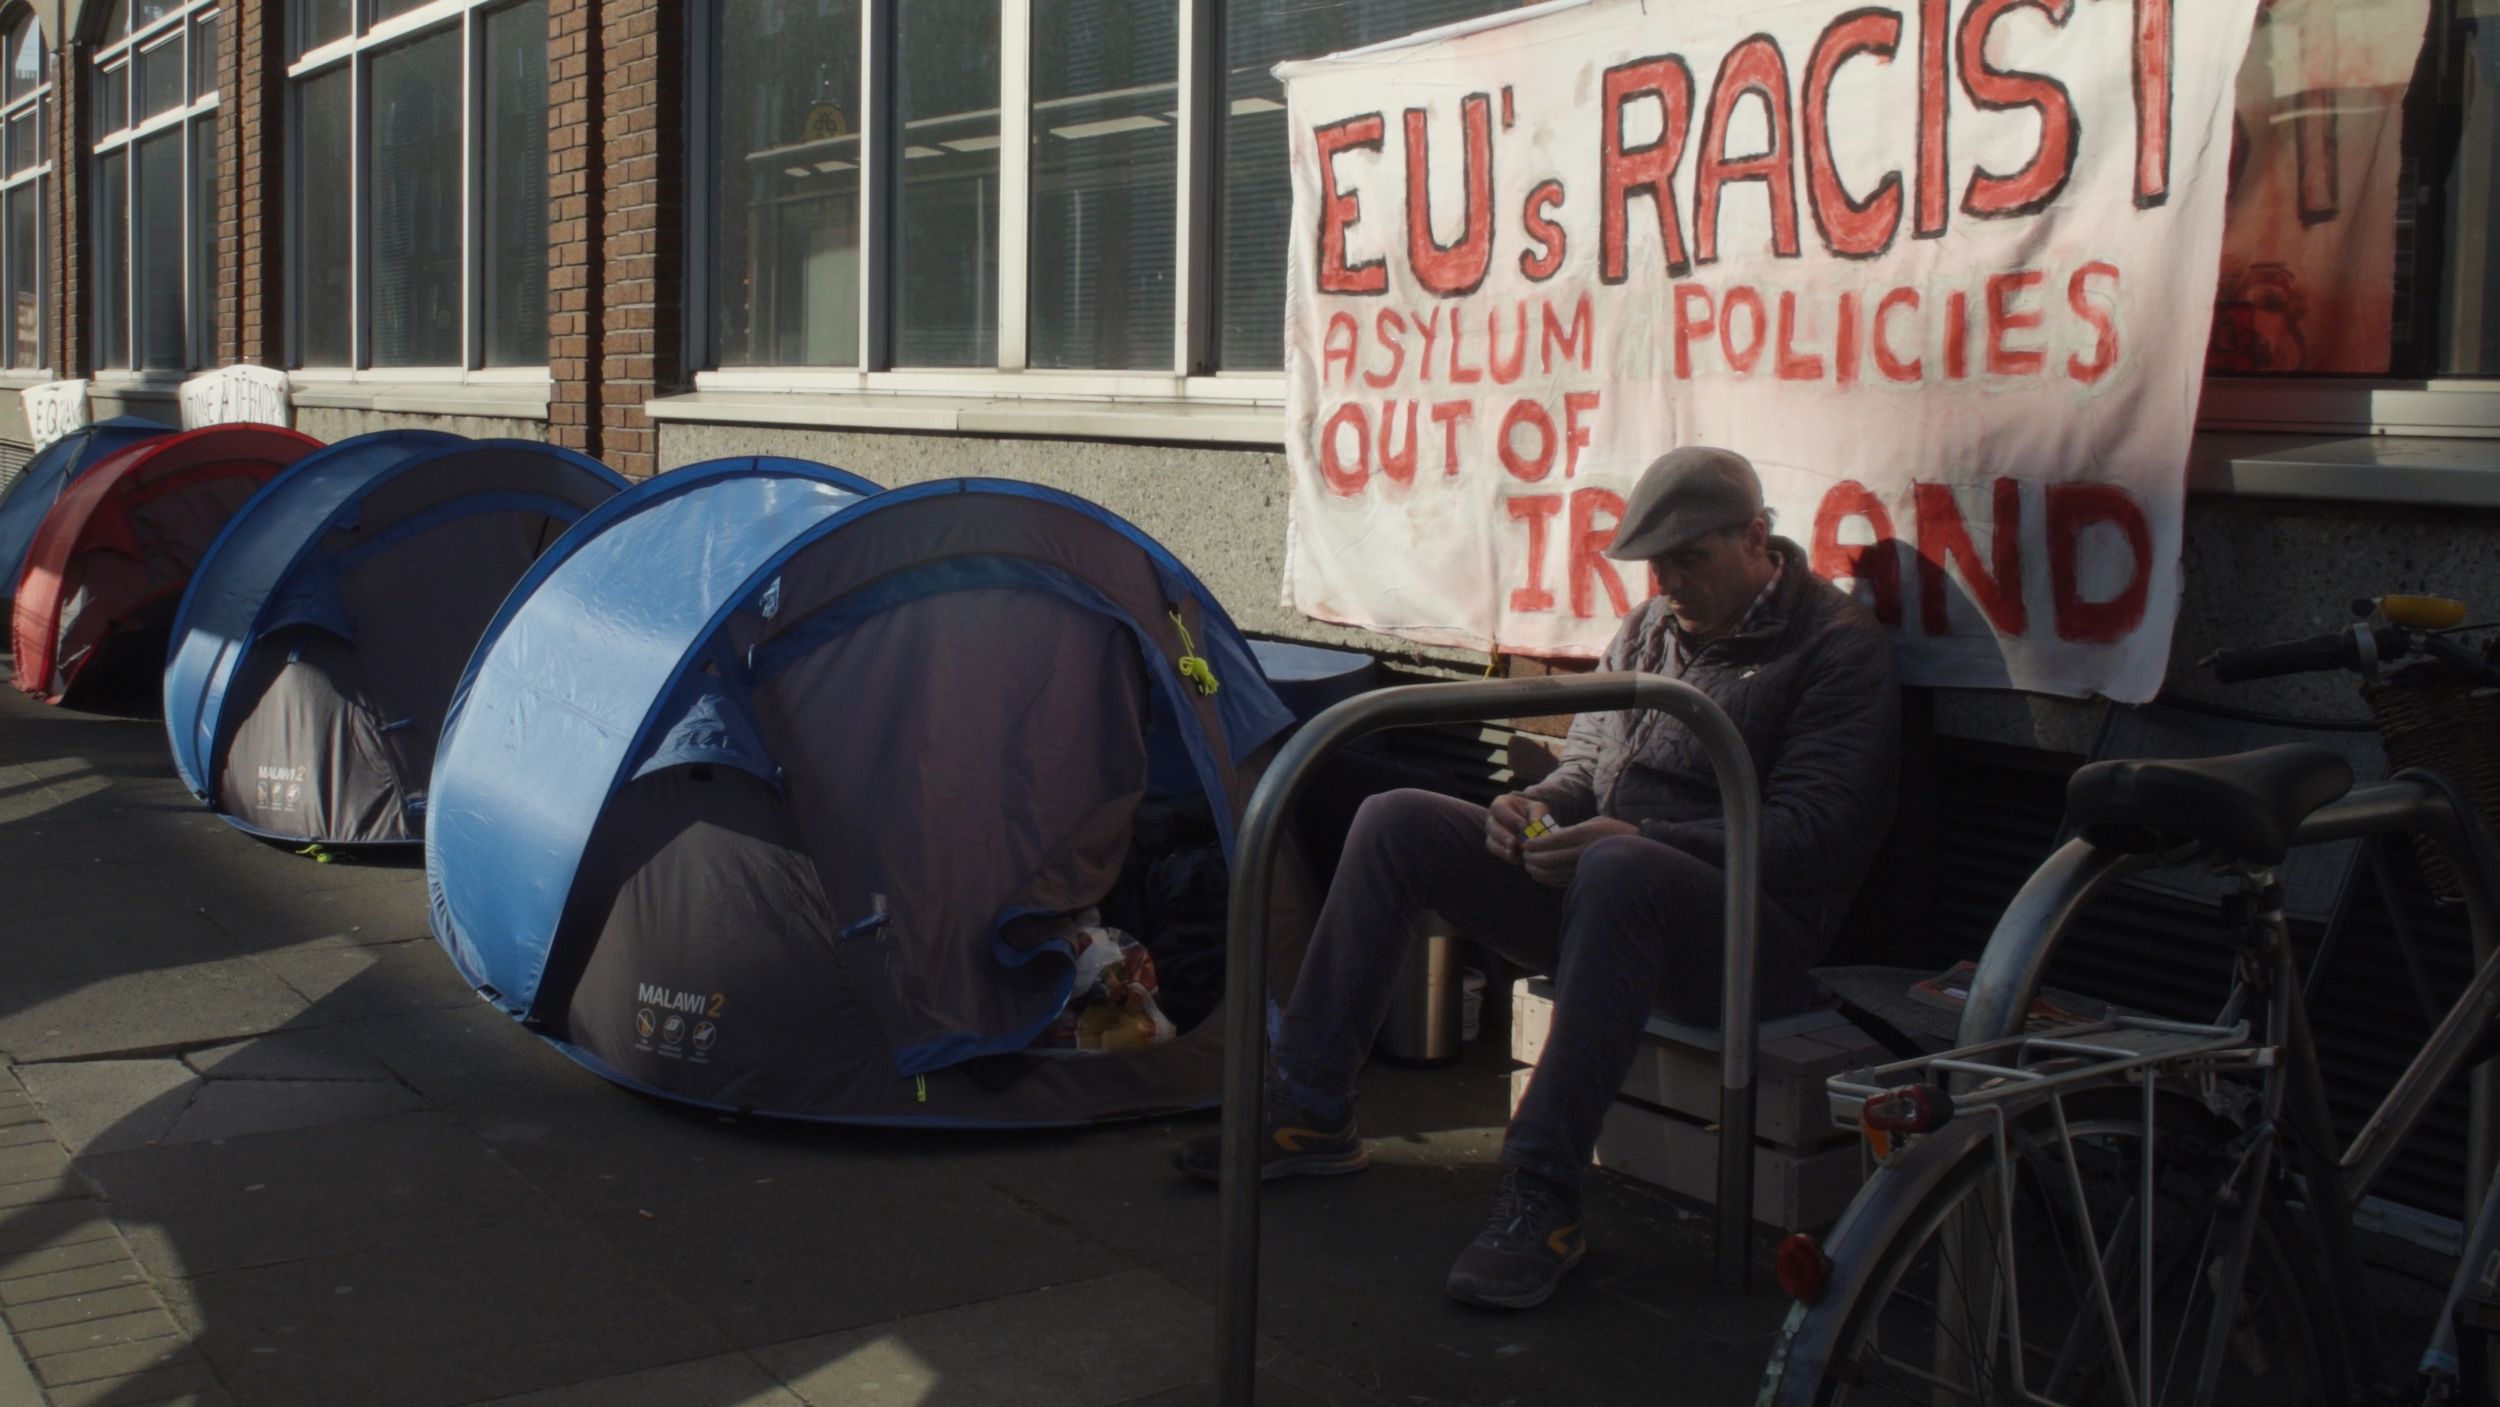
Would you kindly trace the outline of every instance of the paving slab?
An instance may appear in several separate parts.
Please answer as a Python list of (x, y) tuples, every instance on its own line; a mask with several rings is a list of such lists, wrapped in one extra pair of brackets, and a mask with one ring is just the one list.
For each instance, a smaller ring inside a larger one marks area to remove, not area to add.
[[(662, 1277), (640, 1271), (581, 1236), (540, 1218), (457, 1237), (434, 1237), (352, 1252), (186, 1278), (166, 1285), (165, 1294), (226, 1387), (239, 1401), (281, 1407), (352, 1402), (362, 1407), (440, 1407), (556, 1387), (724, 1353), (731, 1347)], [(689, 1260), (704, 1249), (689, 1243)]]
[(12, 1307), (5, 1314), (7, 1325), (20, 1334), (95, 1319), (116, 1317), (160, 1307), (152, 1287), (144, 1285), (126, 1285), (116, 1288)]
[(888, 1130), (825, 1129), (767, 1120), (743, 1120), (631, 1094), (565, 1062), (569, 1077), (555, 1097), (452, 1102), (450, 1109), (529, 1182), (561, 1208), (583, 1213), (642, 1208), (664, 1199), (707, 1196), (740, 1189), (833, 1183), (857, 1187), (864, 1177), (884, 1202), (916, 1195), (915, 1178), (928, 1163), (911, 1152), (919, 1145)]
[(1097, 1407), (1205, 1381), (1209, 1357), (1206, 1322), (1175, 1301), (1164, 1281), (1133, 1271), (1051, 1287), (755, 1351), (758, 1358), (813, 1407), (890, 1402), (926, 1407)]
[(421, 1239), (457, 1241), (495, 1223), (545, 1214), (546, 1203), (464, 1129), (439, 1113), (415, 1113), (355, 1123), (97, 1155), (83, 1165), (109, 1198), (116, 1218), (140, 1260), (161, 1277), (202, 1274)]
[(152, 1307), (115, 1316), (92, 1318), (48, 1328), (17, 1331), (18, 1348), (29, 1357), (40, 1357), (92, 1348), (177, 1336), (182, 1331), (162, 1308)]
[(231, 1080), (284, 1080), (389, 1081), (395, 1079), (390, 1069), (352, 1038), (334, 1030), (317, 1028), (278, 1031), (245, 1041), (190, 1051), (182, 1057), (185, 1064), (200, 1075)]
[(313, 946), (272, 950), (261, 955), (260, 962), (312, 1004), (314, 1017), (327, 1024), (426, 1009), (463, 1007), (477, 1003), (477, 995), (458, 976), (447, 957), (431, 939), (362, 946)]
[(988, 1297), (1110, 1274), (1131, 1263), (1033, 1215), (951, 1164), (933, 1162), (916, 1169), (837, 1169), (823, 1181), (733, 1188), (698, 1196), (663, 1199), (591, 1218), (592, 1232), (651, 1277), (665, 1277), (672, 1288), (743, 1347), (775, 1342), (934, 1310), (973, 1297)]
[(429, 938), (427, 904), (422, 869), (394, 870), (390, 880), (344, 886), (267, 893), (241, 889), (221, 896), (204, 915), (233, 942), (248, 951), (307, 946), (352, 946)]
[(21, 1066), (21, 1078), (45, 1106), (52, 1131), (74, 1153), (101, 1152), (148, 1145), (164, 1140), (199, 1088), (202, 1080), (179, 1059), (79, 1061)]
[(217, 1380), (205, 1363), (187, 1363), (178, 1366), (117, 1377), (109, 1377), (52, 1389), (46, 1394), (51, 1407), (127, 1407), (131, 1404), (144, 1404), (148, 1407), (215, 1407), (232, 1401), (217, 1387)]
[(11, 980), (89, 978), (149, 968), (180, 967), (200, 960), (235, 956), (237, 946), (201, 912), (185, 908), (162, 895), (146, 894), (131, 896), (89, 896), (84, 903), (39, 917), (11, 918), (7, 970)]
[(112, 1225), (99, 1203), (91, 1199), (79, 1199), (0, 1211), (0, 1255), (12, 1255), (95, 1239), (112, 1231)]
[(279, 1028), (303, 1015), (309, 1003), (250, 958), (228, 958), (91, 979), (0, 982), (0, 1047), (20, 1064), (100, 1055), (165, 1053), (184, 1046), (231, 1040)]
[(807, 1407), (802, 1401), (745, 1355), (732, 1354), (664, 1366), (545, 1391), (496, 1398), (477, 1407)]
[(423, 1107), (422, 1099), (406, 1087), (392, 1081), (308, 1081), (212, 1078), (205, 1081), (161, 1141), (167, 1143), (214, 1141), (262, 1133), (383, 1118)]

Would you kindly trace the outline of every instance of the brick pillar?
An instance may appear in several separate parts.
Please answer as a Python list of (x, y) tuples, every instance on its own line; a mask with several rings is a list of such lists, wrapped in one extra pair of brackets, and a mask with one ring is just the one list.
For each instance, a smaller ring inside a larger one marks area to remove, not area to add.
[(228, 0), (220, 6), (224, 36), (217, 145), (220, 170), (219, 352), (221, 360), (277, 367), (287, 366), (285, 299), (289, 280), (284, 254), (286, 152), (284, 138), (285, 6)]
[(683, 275), (683, 179), (684, 13), (682, 0), (619, 0), (601, 7), (599, 43), (601, 200), (599, 213), (600, 317), (598, 438), (604, 463), (638, 478), (657, 472), (657, 432), (644, 410), (646, 401), (679, 385)]
[(550, 399), (548, 441), (596, 457), (601, 453), (597, 421), (599, 400), (593, 374), (600, 363), (601, 341), (592, 319), (592, 290), (597, 287), (599, 270), (594, 235), (598, 226), (600, 193), (592, 172), (594, 124), (601, 75), (592, 50), (599, 0), (549, 0), (548, 287)]
[(81, 140), (84, 123), (82, 98), (86, 45), (66, 41), (58, 47), (51, 96), (52, 107), (50, 131), (52, 166), (47, 257), (52, 295), (48, 312), (52, 334), (51, 363), (56, 378), (76, 378), (91, 375), (92, 340), (89, 334), (85, 251), (88, 247), (88, 185)]

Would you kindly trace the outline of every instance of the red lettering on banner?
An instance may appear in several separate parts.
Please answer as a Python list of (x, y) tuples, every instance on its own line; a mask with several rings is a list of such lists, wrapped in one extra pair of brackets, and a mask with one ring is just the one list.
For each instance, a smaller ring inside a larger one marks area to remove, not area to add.
[(2097, 333), (2093, 360), (2088, 364), (2071, 355), (2067, 363), (2069, 375), (2076, 381), (2086, 384), (2096, 382), (2114, 366), (2118, 355), (2118, 337), (2111, 313), (2089, 298), (2086, 280), (2093, 275), (2105, 275), (2113, 285), (2113, 298), (2120, 271), (2109, 263), (2096, 261), (2078, 268), (2068, 282), (2068, 301), (2074, 312), (2093, 327)]
[[(1615, 538), (1625, 504), (1621, 496), (1600, 487), (1575, 489), (1570, 496), (1570, 557), (1569, 580), (1571, 610), (1578, 619), (1592, 618), (1596, 588), (1602, 585), (1616, 618), (1630, 610), (1625, 590), (1612, 562), (1602, 554)], [(1597, 516), (1602, 513), (1610, 519), (1600, 527)]]
[(2061, 29), (2071, 14), (2072, 0), (1977, 0), (1965, 13), (1959, 31), (1959, 66), (1963, 88), (1979, 109), (2003, 113), (2029, 107), (2039, 114), (2039, 146), (2030, 162), (2009, 176), (1975, 168), (1965, 191), (1961, 209), (1975, 217), (1994, 218), (2032, 214), (2046, 208), (2063, 190), (2073, 172), (2081, 129), (2070, 94), (2063, 83), (2046, 75), (1994, 68), (1985, 57), (1988, 30), (2009, 10), (2025, 6), (2038, 9)]
[(1473, 384), (1482, 380), (1482, 373), (1478, 368), (1466, 365), (1461, 360), (1463, 345), (1463, 321), (1460, 309), (1453, 307), (1450, 312), (1449, 323), (1450, 346), (1449, 357), (1449, 379), (1454, 384)]
[[(1716, 262), (1719, 209), (1723, 185), (1736, 181), (1762, 181), (1769, 195), (1772, 218), (1772, 250), (1776, 257), (1798, 258), (1799, 246), (1793, 167), (1794, 140), (1786, 63), (1776, 41), (1767, 34), (1756, 34), (1740, 42), (1725, 56), (1715, 81), (1704, 126), (1695, 180), (1694, 259), (1700, 265)], [(1747, 96), (1758, 96), (1765, 105), (1770, 143), (1766, 151), (1739, 158), (1728, 158), (1723, 147), (1735, 106)]]
[(1556, 320), (1551, 302), (1542, 305), (1541, 314), (1540, 369), (1549, 372), (1553, 369), (1555, 349), (1560, 347), (1563, 365), (1568, 367), (1576, 354), (1581, 370), (1593, 369), (1594, 334), (1592, 300), (1584, 292), (1575, 303), (1568, 329)]
[(1422, 336), (1422, 347), (1418, 362), (1419, 379), (1428, 384), (1432, 379), (1433, 351), (1439, 335), (1441, 324), (1441, 307), (1435, 304), (1415, 319), (1414, 325)]
[(1393, 401), (1383, 407), (1379, 431), (1379, 463), (1381, 471), (1390, 479), (1399, 485), (1411, 485), (1415, 475), (1418, 445), (1417, 423), (1418, 402), (1409, 400), (1404, 403), (1406, 426), (1406, 443), (1402, 454), (1394, 449), (1392, 436), (1398, 404)]
[(1796, 311), (1796, 294), (1785, 290), (1779, 294), (1777, 333), (1775, 351), (1775, 373), (1779, 380), (1820, 380), (1824, 374), (1824, 362), (1820, 356), (1811, 353), (1799, 354), (1792, 349)]
[(1364, 383), (1375, 388), (1385, 388), (1395, 382), (1404, 366), (1405, 352), (1400, 336), (1408, 326), (1405, 319), (1397, 310), (1384, 308), (1377, 313), (1375, 320), (1376, 339), (1391, 353), (1390, 366), (1386, 373), (1365, 372), (1363, 377)]
[[(1338, 312), (1332, 314), (1322, 340), (1323, 385), (1330, 381), (1332, 372), (1342, 370), (1342, 380), (1348, 383), (1352, 381), (1358, 361), (1359, 329), (1351, 313)], [(1345, 334), (1341, 345), (1339, 335), (1341, 331)]]
[[(1618, 65), (1604, 73), (1601, 115), (1600, 279), (1609, 285), (1627, 280), (1627, 230), (1630, 200), (1645, 196), (1654, 204), (1668, 275), (1681, 278), (1690, 268), (1671, 180), (1682, 155), (1689, 129), (1694, 93), (1690, 70), (1678, 56), (1664, 55)], [(1624, 106), (1635, 100), (1656, 100), (1662, 108), (1662, 128), (1658, 139), (1635, 148), (1624, 146)]]
[(1879, 369), (1890, 380), (1898, 382), (1917, 382), (1923, 374), (1923, 358), (1915, 357), (1904, 362), (1893, 354), (1887, 331), (1889, 317), (1897, 307), (1906, 307), (1914, 311), (1920, 306), (1920, 296), (1916, 288), (1900, 287), (1891, 290), (1879, 301), (1870, 335), (1871, 347)]
[[(2047, 541), (2056, 633), (2062, 641), (2103, 644), (2119, 641), (2142, 622), (2148, 601), (2153, 560), (2151, 524), (2141, 504), (2123, 487), (2105, 483), (2061, 483), (2046, 486)], [(2115, 596), (2098, 602), (2084, 599), (2080, 584), (2080, 541), (2086, 529), (2103, 523), (2122, 532), (2132, 557), (2129, 579)]]
[(1949, 0), (1920, 0), (1918, 127), (1916, 149), (1918, 168), (1914, 238), (1938, 238), (1946, 231), (1949, 196), (1948, 98)]
[(1560, 206), (1564, 202), (1565, 191), (1561, 181), (1549, 179), (1536, 184), (1528, 194), (1523, 212), (1523, 224), (1528, 237), (1537, 246), (1535, 250), (1522, 249), (1518, 267), (1530, 282), (1542, 282), (1552, 277), (1561, 267), (1567, 246), (1566, 234), (1562, 225), (1550, 218), (1546, 212)]
[[(1693, 375), (1690, 351), (1692, 343), (1712, 334), (1716, 326), (1709, 290), (1691, 282), (1674, 285), (1673, 314), (1675, 347), (1674, 372), (1679, 379), (1690, 379)], [(1688, 302), (1698, 300), (1702, 313), (1697, 319), (1689, 315)]]
[(1564, 397), (1564, 410), (1565, 478), (1574, 477), (1581, 453), (1591, 442), (1592, 430), (1579, 422), (1583, 412), (1594, 412), (1601, 403), (1600, 392), (1567, 392)]
[(1512, 353), (1506, 364), (1501, 353), (1499, 329), (1500, 316), (1497, 310), (1487, 312), (1488, 371), (1495, 384), (1508, 385), (1516, 382), (1522, 374), (1528, 338), (1527, 306), (1524, 301), (1516, 305), (1516, 334)]
[(1513, 590), (1509, 599), (1510, 609), (1516, 613), (1539, 613), (1553, 610), (1555, 598), (1545, 585), (1546, 539), (1547, 526), (1564, 505), (1564, 495), (1554, 493), (1513, 497), (1506, 500), (1506, 510), (1512, 521), (1526, 524), (1528, 534), (1527, 585)]
[(1967, 352), (1968, 330), (1967, 299), (1964, 291), (1954, 290), (1948, 294), (1946, 312), (1945, 354), (1946, 374), (1949, 379), (1965, 379), (1967, 375)]
[(1473, 402), (1465, 400), (1434, 403), (1431, 410), (1431, 418), (1435, 424), (1443, 427), (1445, 454), (1445, 477), (1456, 477), (1460, 467), (1459, 444), (1459, 427), (1473, 418)]
[(2138, 208), (2153, 208), (2167, 201), (2171, 140), (2170, 123), (2173, 82), (2173, 45), (2172, 0), (2134, 0), (2135, 37), (2133, 71), (2137, 139), (2134, 201)]
[(1444, 247), (1435, 236), (1431, 214), (1427, 111), (1410, 107), (1404, 114), (1407, 177), (1406, 208), (1409, 262), (1419, 283), (1443, 297), (1466, 295), (1480, 287), (1490, 267), (1493, 224), (1492, 201), (1493, 167), (1489, 94), (1469, 94), (1461, 102), (1464, 143), (1465, 226), (1458, 240)]
[(2003, 634), (2022, 635), (2028, 627), (2020, 560), (2021, 484), (2008, 476), (1995, 480), (1991, 568), (1982, 568), (1959, 505), (1948, 484), (1916, 483), (1913, 488), (1922, 623), (1927, 634), (1942, 636), (1952, 631), (1946, 605), (1947, 564), (1958, 561), (1962, 579), (1991, 627)]
[(1829, 89), (1842, 63), (1864, 53), (1888, 65), (1896, 52), (1901, 32), (1901, 15), (1889, 9), (1869, 8), (1848, 12), (1829, 25), (1815, 43), (1804, 79), (1801, 120), (1809, 206), (1826, 249), (1842, 258), (1870, 258), (1885, 252), (1892, 245), (1903, 213), (1900, 172), (1889, 170), (1864, 202), (1851, 197), (1833, 159), (1829, 124)]
[(1986, 368), (1991, 375), (2037, 375), (2045, 366), (2045, 355), (2040, 349), (2009, 347), (2005, 340), (2009, 333), (2039, 329), (2044, 315), (2038, 308), (2016, 311), (2014, 301), (2043, 282), (2046, 276), (2036, 269), (1990, 275), (1987, 284), (1987, 319)]
[[(1498, 455), (1505, 469), (1523, 482), (1540, 482), (1551, 472), (1556, 446), (1555, 429), (1549, 415), (1539, 403), (1531, 399), (1523, 399), (1513, 403), (1504, 416), (1497, 435)], [(1514, 441), (1514, 431), (1523, 424), (1536, 431), (1538, 448), (1533, 455), (1520, 456)]]
[[(1361, 494), (1368, 483), (1370, 445), (1367, 419), (1359, 405), (1349, 402), (1340, 406), (1328, 419), (1319, 438), (1319, 460), (1324, 482), (1330, 491), (1342, 497), (1353, 497)], [(1342, 458), (1340, 429), (1349, 427), (1354, 431), (1355, 459), (1350, 468)]]
[[(1750, 373), (1759, 358), (1768, 328), (1764, 306), (1758, 292), (1748, 285), (1738, 285), (1727, 292), (1722, 300), (1719, 321), (1720, 345), (1730, 369), (1740, 374)], [(1732, 338), (1739, 307), (1750, 309), (1751, 336), (1740, 354)]]
[(1860, 296), (1856, 291), (1846, 291), (1840, 296), (1835, 354), (1835, 374), (1838, 385), (1849, 386), (1858, 384), (1861, 355), (1859, 341)]
[[(1809, 549), (1809, 565), (1816, 574), (1827, 579), (1850, 578), (1867, 589), (1873, 613), (1882, 624), (1899, 624), (1902, 618), (1898, 547), (1891, 518), (1881, 499), (1862, 483), (1845, 479), (1828, 490), (1818, 506)], [(1844, 544), (1838, 535), (1842, 526), (1852, 520), (1863, 520), (1872, 529), (1872, 543)]]
[(1382, 113), (1370, 113), (1315, 128), (1313, 136), (1317, 154), (1320, 215), (1317, 276), (1320, 292), (1349, 295), (1379, 295), (1387, 290), (1386, 260), (1374, 259), (1349, 265), (1345, 253), (1346, 231), (1361, 219), (1359, 198), (1355, 193), (1338, 191), (1333, 162), (1343, 152), (1361, 150), (1379, 151), (1384, 147), (1385, 123)]

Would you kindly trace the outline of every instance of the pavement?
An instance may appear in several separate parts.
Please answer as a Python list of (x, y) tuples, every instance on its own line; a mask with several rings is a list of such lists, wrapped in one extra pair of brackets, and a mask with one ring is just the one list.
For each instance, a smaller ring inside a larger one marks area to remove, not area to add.
[[(428, 936), (422, 870), (414, 855), (369, 854), (325, 865), (240, 834), (206, 813), (173, 776), (159, 719), (46, 708), (0, 690), (0, 1319), (0, 1406), (134, 1407), (150, 1403), (756, 1407), (1180, 1404), (1211, 1400), (1217, 1200), (1168, 1168), (1169, 1145), (1214, 1125), (1211, 1116), (1044, 1134), (860, 1130), (719, 1117), (635, 1096), (586, 1073), (474, 997)], [(1276, 1185), (1266, 1196), (1261, 1401), (1329, 1406), (1747, 1401), (1785, 1304), (1760, 1270), (1747, 1297), (1712, 1288), (1708, 1219), (1663, 1194), (1600, 1172), (1589, 1196), (1590, 1258), (1549, 1305), (1527, 1314), (1485, 1314), (1446, 1301), (1441, 1276), (1490, 1207), (1509, 1062), (1499, 1019), (1455, 1068), (1367, 1073), (1362, 1107), (1377, 1166), (1361, 1177)]]

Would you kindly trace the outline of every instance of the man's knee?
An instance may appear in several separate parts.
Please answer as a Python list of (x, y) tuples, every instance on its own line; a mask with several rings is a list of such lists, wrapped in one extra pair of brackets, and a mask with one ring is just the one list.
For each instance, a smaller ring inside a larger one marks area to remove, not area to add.
[(1392, 847), (1435, 828), (1447, 816), (1452, 800), (1435, 792), (1418, 789), (1401, 789), (1372, 795), (1361, 802), (1350, 829), (1346, 846), (1349, 857), (1359, 851), (1376, 851)]
[(1595, 840), (1581, 853), (1571, 885), (1574, 899), (1674, 905), (1695, 901), (1718, 902), (1719, 870), (1673, 847), (1638, 835), (1618, 835)]

